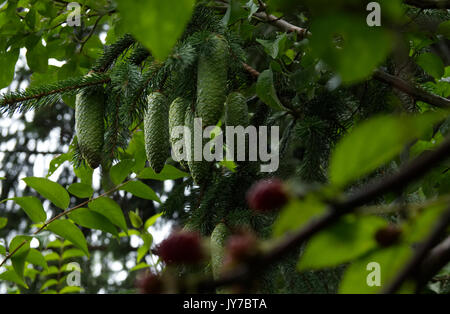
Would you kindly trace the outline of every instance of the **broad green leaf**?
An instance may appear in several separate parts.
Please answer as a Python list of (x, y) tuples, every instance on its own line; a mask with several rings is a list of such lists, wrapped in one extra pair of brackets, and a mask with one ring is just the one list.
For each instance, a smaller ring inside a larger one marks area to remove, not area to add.
[(55, 248), (59, 249), (59, 248), (63, 247), (63, 243), (59, 239), (55, 239), (55, 240), (48, 243), (46, 247), (47, 248)]
[(38, 192), (40, 195), (49, 200), (56, 206), (62, 209), (66, 209), (69, 205), (70, 201), (70, 197), (66, 190), (62, 186), (57, 183), (45, 178), (31, 177), (26, 178), (22, 179), (26, 184)]
[(325, 212), (326, 208), (325, 204), (324, 204), (312, 197), (310, 197), (303, 200), (293, 200), (283, 209), (275, 223), (273, 227), (273, 233), (275, 237), (284, 236), (288, 232), (296, 230), (300, 228), (314, 218), (316, 218), (321, 215)]
[(163, 169), (159, 174), (156, 174), (153, 169), (149, 168), (146, 168), (141, 171), (138, 176), (141, 179), (150, 179), (163, 181), (168, 180), (174, 180), (189, 176), (189, 174), (176, 168), (173, 166), (166, 164)]
[(44, 73), (47, 71), (48, 67), (48, 55), (47, 48), (43, 46), (43, 45), (40, 41), (31, 49), (27, 49), (26, 58), (27, 56), (27, 63), (30, 68), (33, 72), (37, 72)]
[(276, 59), (280, 54), (284, 53), (285, 46), (287, 37), (285, 33), (281, 33), (283, 34), (277, 36), (275, 40), (270, 40), (256, 39), (256, 41), (262, 45), (265, 49), (266, 53), (274, 59)]
[(11, 282), (19, 285), (27, 289), (28, 289), (28, 287), (26, 283), (24, 282), (22, 278), (18, 276), (16, 272), (13, 270), (8, 270), (0, 274), (0, 281), (4, 281), (3, 280)]
[(325, 15), (314, 19), (311, 26), (311, 31), (313, 35), (310, 39), (311, 48), (315, 56), (325, 61), (331, 68), (337, 72), (344, 83), (351, 83), (365, 79), (371, 75), (373, 70), (385, 60), (390, 51), (393, 40), (391, 35), (385, 28), (379, 27), (367, 27), (365, 14), (359, 16), (342, 13), (338, 14)]
[(111, 199), (107, 197), (101, 197), (89, 203), (89, 208), (98, 213), (109, 219), (112, 223), (119, 227), (123, 230), (127, 232), (127, 227), (125, 218), (122, 210), (116, 202)]
[(332, 156), (329, 168), (329, 174), (332, 183), (338, 186), (344, 186), (353, 181), (372, 172), (377, 168), (390, 161), (401, 152), (407, 143), (420, 136), (441, 118), (438, 114), (423, 114), (415, 116), (379, 116), (366, 121), (355, 127), (353, 131), (347, 135), (337, 144)]
[(31, 220), (35, 223), (45, 222), (45, 221), (47, 217), (41, 202), (38, 198), (31, 196), (27, 196), (25, 197), (21, 197), (11, 198), (14, 202), (18, 204), (25, 212)]
[(82, 290), (82, 288), (77, 286), (67, 286), (65, 287), (59, 291), (59, 294), (78, 293), (80, 293)]
[(153, 238), (151, 234), (145, 232), (145, 233), (142, 234), (142, 238), (144, 242), (144, 244), (140, 247), (138, 248), (137, 253), (137, 262), (138, 264), (147, 253), (149, 251), (150, 247), (153, 242)]
[(273, 73), (271, 69), (267, 69), (259, 75), (258, 80), (256, 86), (256, 93), (261, 100), (270, 107), (275, 110), (282, 110), (282, 105), (278, 97), (274, 86), (273, 77)]
[(12, 81), (14, 77), (15, 67), (17, 61), (19, 56), (19, 49), (13, 49), (7, 52), (0, 52), (0, 89), (8, 86)]
[(162, 213), (158, 213), (147, 219), (144, 225), (144, 229), (146, 230), (156, 222), (158, 218), (162, 216), (164, 214)]
[(143, 224), (143, 222), (139, 215), (138, 210), (135, 211), (137, 212), (129, 211), (129, 218), (133, 227), (137, 228), (138, 230)]
[(450, 40), (450, 20), (448, 20), (442, 23), (438, 26), (438, 33), (442, 35), (448, 39)]
[(72, 258), (78, 258), (84, 256), (84, 252), (78, 249), (72, 248), (73, 249), (69, 249), (63, 252), (62, 259), (64, 260)]
[(88, 228), (100, 230), (109, 233), (113, 234), (114, 236), (118, 236), (118, 232), (116, 227), (111, 223), (109, 219), (95, 211), (87, 208), (80, 208), (75, 210), (68, 214), (68, 217), (76, 223), (81, 226)]
[[(372, 294), (379, 293), (396, 276), (412, 255), (412, 249), (408, 246), (394, 246), (384, 249), (378, 250), (351, 264), (346, 270), (342, 278), (339, 289), (339, 293), (344, 294)], [(380, 286), (372, 285), (371, 287), (368, 283), (368, 279), (374, 279), (369, 275), (373, 272), (376, 271), (379, 266), (380, 273)]]
[(8, 219), (4, 217), (0, 217), (0, 229), (4, 228), (7, 224), (8, 220)]
[(84, 183), (72, 183), (67, 189), (70, 193), (80, 198), (87, 198), (91, 197), (94, 191), (93, 190), (91, 186)]
[(55, 279), (51, 279), (47, 280), (41, 287), (40, 290), (41, 292), (46, 289), (53, 286), (58, 284), (58, 281)]
[(68, 219), (60, 219), (52, 222), (47, 228), (51, 231), (65, 239), (69, 241), (74, 245), (80, 249), (89, 257), (89, 254), (86, 240), (83, 234), (79, 228)]
[(128, 192), (132, 194), (137, 197), (149, 200), (153, 200), (157, 202), (161, 203), (161, 201), (155, 192), (148, 186), (140, 181), (130, 181), (120, 188), (120, 189)]
[(305, 250), (301, 256), (298, 265), (299, 271), (329, 267), (333, 267), (348, 262), (377, 247), (377, 243), (375, 239), (375, 234), (377, 230), (385, 226), (387, 223), (384, 219), (376, 217), (357, 217), (350, 215), (343, 218), (331, 227), (314, 236), (307, 244)]
[(248, 13), (247, 12), (242, 5), (241, 0), (230, 0), (227, 10), (222, 20), (223, 24), (226, 25), (230, 25), (235, 23), (239, 20), (244, 19), (248, 17)]
[(138, 270), (139, 270), (150, 267), (151, 266), (143, 262), (142, 262), (138, 264), (129, 270), (131, 271), (129, 272), (132, 272)]
[(65, 153), (58, 156), (51, 160), (50, 165), (49, 163), (49, 168), (46, 178), (50, 177), (64, 162), (69, 161), (71, 160), (72, 156), (73, 155), (69, 153)]
[(157, 59), (164, 60), (169, 54), (172, 48), (183, 32), (187, 23), (191, 16), (195, 2), (195, 0), (165, 0), (167, 1), (153, 0), (142, 1), (136, 0), (118, 0), (117, 2), (119, 11), (127, 28), (144, 46), (148, 48)]
[(110, 169), (110, 175), (112, 182), (116, 185), (118, 185), (124, 181), (127, 176), (131, 173), (131, 170), (135, 164), (134, 160), (128, 159), (124, 159)]
[(45, 258), (40, 251), (36, 250), (38, 249), (31, 248), (28, 253), (27, 258), (26, 256), (26, 261), (34, 265), (40, 266), (44, 269), (48, 268), (47, 267), (47, 262)]
[(444, 63), (440, 57), (433, 53), (423, 53), (417, 57), (416, 62), (419, 66), (436, 79), (440, 79), (444, 74), (444, 69), (445, 67)]
[(59, 254), (55, 252), (51, 252), (51, 253), (46, 254), (44, 257), (47, 262), (58, 260), (60, 259), (60, 258)]
[(6, 255), (6, 248), (2, 245), (0, 245), (0, 255)]
[(438, 223), (441, 216), (448, 206), (448, 203), (438, 203), (423, 209), (416, 215), (411, 217), (404, 226), (403, 229), (404, 230), (403, 234), (405, 241), (412, 244), (423, 241), (435, 227), (436, 223)]
[(90, 186), (92, 185), (92, 181), (93, 169), (90, 168), (83, 165), (77, 168), (75, 167), (73, 167), (75, 175), (79, 178), (81, 182)]
[(30, 249), (30, 245), (31, 237), (22, 235), (14, 237), (11, 241), (9, 245), (9, 253), (15, 252), (11, 259), (12, 264), (15, 271), (20, 278), (23, 278), (26, 259)]
[(126, 151), (126, 153), (134, 157), (135, 163), (131, 170), (135, 173), (138, 173), (144, 169), (146, 162), (147, 159), (145, 150), (144, 139), (144, 132), (142, 131), (139, 131), (135, 132), (132, 138)]
[(54, 266), (49, 266), (46, 271), (45, 269), (42, 273), (43, 276), (49, 276), (57, 274), (60, 272), (58, 268), (59, 267), (57, 267), (53, 265)]

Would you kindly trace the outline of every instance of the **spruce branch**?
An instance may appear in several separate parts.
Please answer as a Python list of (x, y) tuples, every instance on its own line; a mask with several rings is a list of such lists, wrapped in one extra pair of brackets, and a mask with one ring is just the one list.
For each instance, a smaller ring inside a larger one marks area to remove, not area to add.
[(114, 62), (123, 52), (134, 44), (135, 40), (130, 34), (126, 34), (120, 39), (115, 43), (109, 46), (105, 47), (103, 55), (97, 60), (95, 65), (93, 68), (93, 72), (103, 72), (107, 71)]
[(0, 112), (12, 114), (17, 111), (24, 112), (34, 109), (38, 109), (44, 106), (53, 104), (61, 100), (61, 97), (65, 95), (72, 95), (84, 88), (108, 83), (111, 79), (106, 75), (102, 74), (92, 73), (91, 75), (81, 77), (73, 78), (42, 86), (29, 88), (25, 90), (13, 92), (10, 92), (0, 96)]
[(330, 202), (329, 209), (326, 214), (316, 219), (314, 219), (304, 227), (286, 237), (279, 243), (260, 257), (247, 264), (245, 264), (232, 271), (225, 273), (222, 277), (217, 280), (200, 282), (198, 286), (200, 290), (207, 289), (212, 289), (223, 286), (239, 283), (244, 283), (254, 279), (262, 273), (267, 266), (276, 262), (297, 248), (306, 241), (316, 234), (335, 223), (341, 217), (354, 211), (359, 207), (389, 192), (400, 192), (414, 181), (420, 178), (440, 163), (446, 160), (450, 155), (450, 138), (447, 138), (436, 150), (425, 153), (401, 168), (398, 172), (393, 175), (369, 184), (342, 201), (338, 201)]

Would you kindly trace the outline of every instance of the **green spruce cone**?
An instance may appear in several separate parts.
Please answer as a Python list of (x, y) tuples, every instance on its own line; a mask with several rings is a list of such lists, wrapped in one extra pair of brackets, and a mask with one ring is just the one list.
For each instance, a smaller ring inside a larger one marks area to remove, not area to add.
[(194, 161), (194, 120), (195, 116), (193, 110), (187, 109), (185, 117), (185, 125), (189, 128), (191, 135), (191, 140), (192, 141), (188, 142), (188, 138), (185, 137), (186, 142), (185, 147), (191, 147), (191, 155), (188, 161), (188, 165), (191, 175), (193, 179), (196, 184), (201, 185), (205, 183), (209, 180), (210, 176), (210, 163), (204, 160), (200, 161)]
[[(223, 266), (225, 253), (225, 248), (227, 240), (230, 234), (228, 227), (223, 223), (219, 223), (212, 232), (211, 237), (211, 264), (213, 276), (216, 280), (220, 278)], [(218, 288), (216, 293), (227, 293), (227, 290), (223, 288)]]
[(228, 47), (227, 43), (223, 37), (216, 35), (211, 38), (211, 44), (213, 47), (211, 53), (207, 55), (200, 55), (198, 63), (197, 98), (196, 112), (198, 117), (202, 119), (203, 126), (215, 126), (221, 117), (223, 112), (224, 103), (226, 99), (227, 73), (227, 51)]
[[(176, 136), (172, 136), (172, 132), (176, 126), (185, 126), (185, 119), (186, 111), (189, 106), (189, 101), (179, 97), (174, 100), (171, 104), (169, 110), (169, 128), (170, 140), (173, 148), (177, 142), (181, 140), (183, 136), (182, 135)], [(178, 158), (182, 153), (182, 150), (175, 152), (175, 154)], [(180, 162), (184, 167), (188, 165), (182, 159)]]
[(247, 127), (249, 124), (248, 108), (245, 97), (241, 94), (237, 92), (231, 92), (227, 98), (225, 106), (225, 124), (228, 126), (240, 126)]
[(105, 96), (102, 89), (95, 88), (87, 92), (76, 94), (75, 113), (75, 132), (76, 130), (78, 144), (81, 154), (91, 168), (96, 169), (102, 161), (102, 150), (104, 142), (104, 131), (105, 133), (104, 118)]
[(145, 147), (148, 161), (151, 167), (156, 173), (160, 173), (164, 167), (166, 161), (169, 156), (170, 151), (169, 128), (169, 120), (168, 113), (169, 111), (167, 99), (164, 95), (158, 92), (154, 92), (148, 96), (148, 106), (145, 114), (144, 121)]

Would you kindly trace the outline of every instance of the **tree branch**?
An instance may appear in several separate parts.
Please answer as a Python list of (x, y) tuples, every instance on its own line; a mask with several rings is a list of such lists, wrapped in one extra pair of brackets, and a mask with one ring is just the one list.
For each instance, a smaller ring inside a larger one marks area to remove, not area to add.
[(440, 96), (429, 93), (422, 89), (418, 87), (412, 85), (400, 78), (389, 74), (381, 70), (376, 70), (373, 75), (374, 78), (378, 80), (386, 83), (407, 94), (418, 100), (425, 102), (437, 107), (444, 108), (450, 108), (450, 100)]
[(418, 283), (417, 290), (419, 290), (437, 273), (450, 261), (450, 235), (445, 240), (432, 249), (427, 258), (424, 260), (415, 276)]
[(257, 12), (252, 15), (262, 20), (279, 28), (279, 29), (289, 33), (296, 33), (300, 36), (299, 37), (300, 40), (306, 37), (311, 34), (306, 29), (299, 27), (288, 22), (283, 19), (277, 18), (276, 16), (268, 14), (265, 12)]
[(446, 229), (450, 222), (450, 206), (442, 215), (438, 222), (436, 226), (424, 242), (419, 246), (411, 259), (407, 264), (400, 272), (397, 276), (382, 292), (386, 294), (391, 294), (396, 292), (407, 279), (411, 277), (416, 270), (422, 263), (426, 258), (428, 254), (438, 242), (443, 233)]
[(303, 228), (285, 238), (281, 242), (255, 261), (249, 264), (245, 264), (230, 272), (226, 273), (222, 277), (215, 281), (204, 281), (199, 284), (199, 289), (213, 289), (222, 286), (237, 283), (244, 283), (253, 279), (266, 269), (268, 265), (277, 261), (312, 237), (314, 235), (331, 225), (341, 217), (353, 211), (357, 208), (389, 192), (399, 192), (404, 189), (407, 185), (423, 176), (434, 167), (447, 159), (450, 155), (450, 138), (447, 138), (436, 150), (429, 152), (423, 154), (405, 166), (398, 172), (391, 176), (370, 184), (344, 200), (330, 204), (328, 212), (322, 216), (313, 220)]
[(413, 6), (423, 9), (450, 9), (450, 1), (448, 0), (405, 0), (404, 3)]

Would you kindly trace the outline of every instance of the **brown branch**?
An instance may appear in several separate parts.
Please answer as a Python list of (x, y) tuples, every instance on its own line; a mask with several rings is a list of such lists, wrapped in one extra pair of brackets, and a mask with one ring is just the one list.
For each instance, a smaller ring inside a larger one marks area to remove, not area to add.
[(437, 107), (444, 108), (450, 108), (450, 100), (440, 96), (429, 93), (422, 89), (418, 87), (412, 85), (400, 78), (387, 73), (381, 70), (376, 70), (373, 75), (374, 78), (378, 80), (386, 83), (407, 94), (418, 100), (425, 102)]
[(410, 278), (416, 270), (422, 263), (426, 259), (428, 254), (439, 241), (440, 238), (450, 223), (450, 207), (445, 210), (445, 211), (440, 218), (436, 226), (426, 239), (426, 240), (422, 242), (415, 252), (412, 258), (407, 264), (387, 287), (387, 288), (382, 291), (386, 294), (391, 294), (396, 292), (406, 280)]
[(450, 9), (450, 1), (448, 0), (405, 0), (404, 3), (413, 6), (423, 9)]
[(279, 260), (294, 249), (298, 247), (314, 235), (333, 224), (341, 217), (353, 211), (359, 207), (389, 192), (399, 192), (412, 182), (420, 178), (435, 166), (444, 161), (450, 156), (450, 138), (447, 138), (436, 150), (425, 153), (408, 164), (402, 167), (400, 171), (393, 175), (378, 181), (373, 182), (342, 201), (330, 204), (328, 212), (322, 216), (313, 220), (303, 228), (290, 235), (285, 238), (277, 245), (263, 255), (258, 259), (249, 264), (245, 264), (230, 272), (226, 273), (219, 279), (215, 281), (208, 281), (200, 282), (199, 289), (209, 289), (236, 283), (244, 283), (255, 278), (266, 269), (268, 265), (273, 263)]
[(257, 12), (253, 14), (253, 16), (275, 26), (280, 29), (288, 33), (295, 33), (299, 35), (299, 39), (301, 40), (309, 35), (311, 33), (308, 33), (307, 29), (299, 27), (290, 23), (283, 19), (277, 18), (276, 16), (268, 14), (265, 12)]
[(417, 290), (419, 290), (436, 274), (450, 261), (450, 235), (445, 240), (432, 249), (427, 258), (424, 260), (415, 276), (418, 283)]

